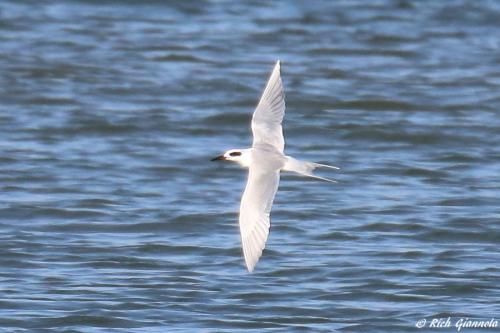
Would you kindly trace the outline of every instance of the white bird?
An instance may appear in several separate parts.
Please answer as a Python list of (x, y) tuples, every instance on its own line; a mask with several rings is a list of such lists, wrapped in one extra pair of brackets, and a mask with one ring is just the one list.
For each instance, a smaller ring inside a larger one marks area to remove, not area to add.
[(246, 266), (249, 272), (253, 271), (262, 253), (269, 235), (270, 223), (270, 212), (280, 179), (280, 171), (291, 171), (306, 176), (332, 182), (336, 181), (314, 175), (313, 170), (319, 167), (338, 169), (337, 167), (316, 163), (297, 160), (289, 156), (284, 155), (284, 138), (281, 124), (285, 113), (285, 101), (284, 90), (280, 74), (280, 61), (278, 60), (272, 72), (266, 87), (254, 112), (251, 125), (253, 136), (253, 143), (252, 148), (242, 149), (231, 149), (211, 161), (222, 160), (235, 162), (249, 169), (247, 184), (241, 199), (239, 218), (239, 222), (242, 246)]

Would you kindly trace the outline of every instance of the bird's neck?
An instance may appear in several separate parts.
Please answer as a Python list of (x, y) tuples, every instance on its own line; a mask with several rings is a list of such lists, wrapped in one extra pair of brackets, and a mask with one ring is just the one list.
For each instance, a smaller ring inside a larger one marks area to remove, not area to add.
[(241, 166), (245, 168), (249, 168), (252, 161), (252, 148), (247, 148), (249, 149), (242, 149), (242, 154), (238, 160), (237, 163)]

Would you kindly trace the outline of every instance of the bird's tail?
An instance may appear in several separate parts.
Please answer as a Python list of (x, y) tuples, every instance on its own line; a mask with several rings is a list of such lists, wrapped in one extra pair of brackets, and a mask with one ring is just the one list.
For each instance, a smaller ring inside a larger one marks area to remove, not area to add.
[(285, 164), (283, 168), (284, 171), (289, 171), (298, 173), (302, 175), (330, 182), (336, 183), (337, 181), (318, 176), (313, 173), (314, 170), (320, 167), (328, 168), (333, 169), (339, 169), (338, 167), (322, 164), (311, 162), (301, 161), (288, 156), (287, 155)]

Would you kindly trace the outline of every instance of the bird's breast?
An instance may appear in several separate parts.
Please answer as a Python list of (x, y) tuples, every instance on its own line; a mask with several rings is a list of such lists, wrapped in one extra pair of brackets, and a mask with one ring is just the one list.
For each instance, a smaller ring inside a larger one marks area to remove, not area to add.
[(276, 149), (259, 149), (254, 148), (252, 151), (252, 158), (251, 165), (256, 165), (266, 169), (275, 170), (279, 170), (283, 168), (285, 164), (286, 160), (285, 156), (280, 152), (276, 151)]

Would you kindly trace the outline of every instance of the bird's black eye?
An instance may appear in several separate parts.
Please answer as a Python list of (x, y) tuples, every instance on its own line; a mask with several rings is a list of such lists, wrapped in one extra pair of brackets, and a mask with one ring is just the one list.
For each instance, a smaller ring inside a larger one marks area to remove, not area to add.
[(241, 152), (231, 152), (229, 155), (233, 157), (236, 156), (240, 156), (241, 154)]

